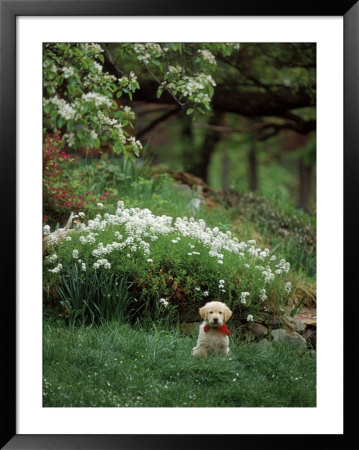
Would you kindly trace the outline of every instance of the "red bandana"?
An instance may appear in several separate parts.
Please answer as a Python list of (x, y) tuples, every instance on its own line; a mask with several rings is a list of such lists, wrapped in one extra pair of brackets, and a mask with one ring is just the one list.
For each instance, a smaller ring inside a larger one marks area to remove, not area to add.
[[(230, 332), (227, 327), (226, 324), (224, 324), (220, 327), (219, 327), (214, 328), (221, 332), (225, 334), (230, 335)], [(210, 327), (207, 323), (204, 328), (204, 331), (207, 332), (209, 331)]]

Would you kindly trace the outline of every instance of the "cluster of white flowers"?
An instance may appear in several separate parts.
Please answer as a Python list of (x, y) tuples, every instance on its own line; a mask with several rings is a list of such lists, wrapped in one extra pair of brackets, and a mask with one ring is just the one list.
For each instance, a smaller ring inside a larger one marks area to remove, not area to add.
[(242, 304), (246, 304), (247, 302), (247, 297), (249, 297), (250, 293), (248, 292), (242, 292), (240, 296), (240, 301)]
[(254, 317), (253, 319), (253, 315), (249, 314), (247, 317), (247, 321), (253, 321)]
[(134, 72), (131, 71), (129, 75), (130, 76), (125, 76), (125, 75), (118, 79), (118, 81), (122, 87), (127, 86), (131, 83), (133, 83), (137, 82), (137, 77)]
[(146, 43), (144, 44), (135, 44), (133, 45), (133, 49), (138, 60), (143, 63), (146, 64), (150, 63), (151, 59), (154, 57), (159, 57), (163, 55), (163, 51), (160, 45), (155, 43)]
[(172, 76), (175, 75), (181, 80), (181, 83), (177, 83), (170, 76), (170, 81), (165, 81), (161, 84), (170, 91), (175, 93), (175, 94), (179, 93), (183, 97), (187, 97), (191, 99), (194, 103), (201, 104), (209, 104), (211, 99), (207, 92), (209, 85), (216, 86), (216, 84), (212, 76), (208, 74), (202, 73), (192, 76), (190, 76), (179, 74), (173, 71), (170, 75)]
[(46, 258), (46, 263), (52, 263), (56, 261), (58, 257), (57, 258), (57, 254), (53, 254), (47, 257)]
[(209, 50), (205, 49), (199, 49), (198, 52), (204, 60), (208, 61), (211, 65), (212, 64), (216, 65), (217, 63), (215, 57)]
[(159, 303), (165, 307), (167, 307), (169, 303), (163, 298), (162, 297), (159, 301)]
[(98, 44), (92, 43), (81, 43), (80, 45), (84, 52), (84, 53), (88, 53), (91, 55), (97, 55), (104, 51), (102, 47)]
[(169, 74), (178, 75), (182, 73), (183, 72), (183, 68), (182, 67), (177, 65), (178, 66), (169, 66), (168, 68), (168, 72)]
[(262, 269), (262, 274), (264, 278), (265, 283), (269, 283), (275, 278), (275, 274), (274, 274), (269, 266), (266, 266), (268, 267)]
[(111, 108), (112, 104), (110, 98), (95, 92), (89, 92), (87, 93), (82, 95), (82, 99), (87, 102), (93, 102), (97, 106), (102, 106), (104, 105)]
[(139, 152), (142, 148), (142, 145), (140, 141), (135, 139), (135, 137), (131, 136), (127, 139), (127, 143), (133, 148), (137, 149)]
[(93, 243), (97, 242), (96, 241), (96, 237), (95, 236), (99, 234), (97, 233), (91, 233), (91, 232), (86, 236), (80, 236), (80, 238), (79, 239), (82, 244)]
[(53, 104), (57, 107), (58, 111), (58, 112), (64, 119), (69, 120), (74, 119), (77, 115), (76, 109), (74, 105), (75, 104), (70, 104), (65, 101), (64, 99), (60, 99), (58, 96), (54, 96), (49, 100), (44, 100), (45, 105), (48, 102)]
[(135, 114), (133, 110), (128, 106), (124, 106), (123, 108), (123, 112), (126, 113), (126, 117), (129, 119), (135, 119)]
[(87, 268), (86, 267), (85, 261), (84, 263), (82, 259), (78, 259), (78, 264), (79, 262), (81, 271), (86, 272)]
[(290, 293), (292, 289), (292, 285), (291, 282), (287, 282), (284, 287), (285, 292), (288, 294)]
[(102, 266), (106, 269), (110, 269), (111, 268), (111, 264), (106, 260), (108, 259), (99, 259), (93, 264), (93, 268), (96, 269), (97, 269)]
[(223, 292), (227, 292), (226, 291), (224, 288), (225, 281), (222, 279), (218, 281), (220, 282), (219, 283), (218, 285), (219, 289)]
[(61, 271), (63, 267), (61, 263), (59, 263), (56, 267), (52, 269), (48, 269), (48, 271), (52, 273), (56, 273), (56, 274), (60, 272)]
[(276, 265), (277, 270), (275, 272), (276, 274), (280, 274), (283, 272), (288, 273), (288, 272), (290, 269), (290, 263), (283, 259), (282, 259), (278, 262), (280, 263)]
[(69, 66), (64, 66), (62, 69), (64, 78), (69, 78), (69, 77), (74, 75), (75, 72), (74, 71), (73, 67)]
[[(77, 231), (79, 235), (79, 242), (83, 245), (91, 245), (90, 256), (96, 260), (87, 263), (96, 269), (103, 267), (109, 269), (111, 265), (107, 258), (111, 261), (111, 254), (118, 252), (130, 258), (134, 255), (142, 254), (146, 263), (154, 263), (151, 254), (151, 243), (162, 237), (168, 236), (168, 240), (173, 245), (177, 245), (181, 239), (186, 239), (190, 251), (186, 252), (191, 257), (197, 257), (197, 255), (206, 255), (217, 260), (218, 264), (223, 264), (230, 255), (234, 262), (237, 256), (236, 264), (240, 272), (252, 267), (259, 271), (261, 276), (263, 285), (259, 286), (258, 297), (263, 303), (267, 298), (267, 290), (263, 287), (281, 274), (275, 272), (279, 271), (287, 273), (290, 267), (289, 263), (282, 259), (276, 264), (268, 249), (261, 250), (255, 246), (256, 242), (252, 240), (246, 242), (238, 240), (230, 231), (224, 232), (220, 231), (218, 227), (211, 228), (207, 226), (204, 220), (184, 217), (174, 219), (166, 215), (156, 216), (149, 209), (131, 208), (125, 208), (123, 201), (118, 201), (116, 214), (97, 214), (95, 218), (86, 222), (76, 222)], [(105, 245), (97, 238), (102, 231), (106, 231), (107, 239), (113, 232), (113, 242), (109, 241)], [(240, 302), (244, 305), (248, 304), (249, 292), (240, 292)], [(220, 292), (225, 292), (225, 279), (219, 279), (218, 288)], [(284, 289), (288, 294), (291, 289), (291, 284), (287, 283)], [(79, 257), (79, 251), (75, 249), (72, 254), (75, 259)], [(207, 289), (201, 294), (205, 297), (209, 297), (209, 293)], [(49, 232), (49, 228), (44, 228), (44, 232)], [(202, 291), (197, 286), (194, 291)], [(255, 264), (259, 262), (263, 265)]]
[(50, 234), (51, 230), (49, 225), (44, 225), (43, 228), (43, 233), (45, 236)]
[(74, 146), (75, 142), (75, 134), (74, 132), (70, 132), (68, 133), (64, 133), (62, 137), (63, 139), (68, 145), (70, 147)]

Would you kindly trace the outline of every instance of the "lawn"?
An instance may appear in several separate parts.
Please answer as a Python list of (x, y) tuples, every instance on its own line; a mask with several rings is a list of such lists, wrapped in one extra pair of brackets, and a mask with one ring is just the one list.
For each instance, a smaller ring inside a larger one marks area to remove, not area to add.
[(147, 330), (112, 321), (99, 326), (85, 327), (67, 327), (61, 321), (48, 320), (44, 321), (43, 350), (43, 407), (316, 407), (316, 361), (310, 352), (297, 350), (283, 344), (274, 344), (270, 342), (246, 343), (231, 336), (230, 356), (211, 356), (204, 361), (191, 357), (191, 350), (196, 342), (196, 336), (185, 336), (175, 329), (168, 331), (155, 329)]

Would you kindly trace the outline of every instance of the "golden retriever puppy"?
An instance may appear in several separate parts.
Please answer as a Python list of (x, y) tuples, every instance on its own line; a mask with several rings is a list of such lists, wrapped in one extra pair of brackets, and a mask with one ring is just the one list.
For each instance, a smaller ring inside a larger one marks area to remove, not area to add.
[(209, 353), (225, 354), (229, 354), (229, 337), (230, 333), (225, 323), (232, 316), (232, 312), (223, 302), (213, 301), (208, 303), (199, 310), (200, 315), (204, 322), (200, 325), (197, 346), (192, 349), (192, 355), (202, 358), (206, 358)]

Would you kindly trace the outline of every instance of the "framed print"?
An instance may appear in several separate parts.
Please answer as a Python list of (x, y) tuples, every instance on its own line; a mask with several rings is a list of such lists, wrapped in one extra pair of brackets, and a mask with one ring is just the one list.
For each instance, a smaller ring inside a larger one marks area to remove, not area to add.
[[(346, 205), (346, 231), (355, 237), (352, 194), (357, 167), (355, 147), (358, 137), (358, 5), (355, 1), (288, 4), (284, 2), (193, 3), (135, 0), (74, 2), (1, 0), (1, 99), (1, 182), (7, 199), (3, 235), (5, 298), (3, 312), (3, 365), (6, 381), (1, 394), (6, 418), (2, 427), (1, 448), (175, 448), (275, 442), (275, 446), (325, 437), (340, 441), (351, 431), (352, 419), (344, 416), (344, 354), (348, 355), (346, 375), (351, 374), (352, 349), (343, 352), (344, 282), (347, 290), (354, 276), (353, 263), (343, 277), (343, 249), (349, 255), (353, 242), (343, 244), (343, 212)], [(354, 313), (346, 302), (346, 344), (351, 346)]]

